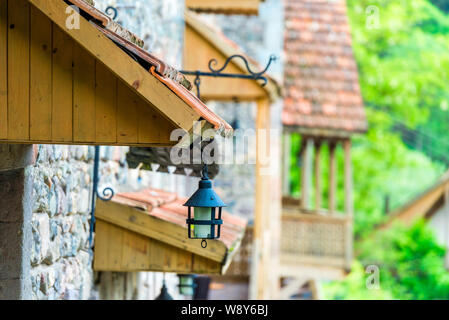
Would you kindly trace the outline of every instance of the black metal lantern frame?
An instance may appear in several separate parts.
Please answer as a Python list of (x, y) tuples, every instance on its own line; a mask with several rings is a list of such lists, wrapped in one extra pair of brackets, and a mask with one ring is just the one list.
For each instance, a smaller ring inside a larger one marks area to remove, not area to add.
[[(188, 237), (191, 239), (216, 239), (220, 238), (221, 226), (223, 223), (221, 216), (222, 214), (222, 207), (217, 208), (213, 207), (211, 209), (211, 220), (197, 220), (192, 217), (192, 207), (188, 206), (188, 218), (186, 221), (188, 225)], [(202, 237), (196, 237), (192, 235), (192, 226), (199, 225), (210, 225), (210, 236), (206, 238)], [(215, 216), (216, 212), (216, 209), (218, 209), (218, 217)]]
[[(204, 249), (207, 245), (206, 239), (216, 239), (220, 238), (221, 230), (221, 225), (223, 224), (222, 215), (222, 208), (226, 206), (225, 204), (215, 192), (212, 188), (212, 182), (209, 178), (207, 172), (207, 165), (205, 165), (202, 172), (202, 177), (199, 183), (199, 188), (188, 200), (184, 205), (188, 207), (188, 218), (186, 222), (188, 226), (188, 235), (189, 239), (201, 239), (203, 240), (201, 244)], [(210, 219), (198, 219), (195, 212), (191, 212), (197, 208), (205, 208), (210, 210)], [(210, 232), (206, 235), (204, 234), (200, 236), (195, 235), (195, 228), (201, 226), (210, 226)]]

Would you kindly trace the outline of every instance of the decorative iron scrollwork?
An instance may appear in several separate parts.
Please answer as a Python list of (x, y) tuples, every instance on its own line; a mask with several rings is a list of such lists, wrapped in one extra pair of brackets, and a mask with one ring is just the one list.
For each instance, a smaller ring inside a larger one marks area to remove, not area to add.
[[(266, 66), (262, 71), (258, 72), (254, 72), (249, 65), (248, 61), (243, 55), (236, 54), (228, 57), (222, 67), (217, 69), (214, 69), (213, 65), (217, 65), (218, 61), (215, 59), (211, 59), (208, 64), (209, 70), (214, 74), (218, 76), (226, 69), (229, 63), (233, 60), (237, 59), (241, 59), (244, 63), (247, 71), (250, 75), (250, 78), (256, 80), (263, 80), (262, 86), (266, 85), (268, 81), (263, 75), (269, 68), (272, 62), (276, 61), (278, 57), (271, 55), (268, 62)], [(240, 74), (235, 76), (241, 76)]]
[[(267, 71), (273, 62), (277, 60), (277, 56), (271, 55), (267, 64), (263, 70), (259, 72), (256, 72), (252, 70), (247, 59), (242, 55), (237, 54), (231, 56), (227, 58), (222, 67), (218, 68), (214, 68), (219, 62), (215, 59), (211, 59), (208, 64), (209, 71), (202, 71), (198, 70), (194, 71), (182, 70), (180, 72), (186, 75), (192, 75), (196, 77), (194, 82), (197, 92), (197, 97), (201, 100), (200, 93), (200, 88), (201, 82), (200, 77), (205, 76), (211, 77), (234, 78), (247, 79), (259, 81), (260, 80), (262, 81), (261, 86), (265, 86), (268, 82), (268, 78), (264, 75)], [(227, 67), (230, 62), (235, 59), (241, 59), (246, 67), (247, 74), (236, 74), (223, 72)]]
[(118, 12), (117, 8), (116, 8), (112, 6), (108, 6), (105, 10), (106, 15), (108, 15), (112, 20), (116, 20), (117, 16), (118, 16)]
[(95, 152), (93, 174), (93, 184), (92, 188), (91, 209), (91, 217), (90, 228), (89, 241), (90, 247), (92, 247), (93, 241), (93, 236), (95, 221), (95, 216), (96, 198), (97, 198), (103, 201), (110, 201), (115, 194), (114, 190), (110, 187), (104, 188), (101, 193), (98, 191), (99, 175), (100, 153), (100, 146), (95, 146)]

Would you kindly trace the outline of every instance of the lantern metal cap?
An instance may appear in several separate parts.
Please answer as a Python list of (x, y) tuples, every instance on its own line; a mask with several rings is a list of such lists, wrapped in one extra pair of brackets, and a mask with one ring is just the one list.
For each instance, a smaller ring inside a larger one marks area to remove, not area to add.
[(199, 187), (197, 191), (188, 199), (184, 206), (193, 207), (226, 207), (226, 205), (215, 192), (212, 187), (212, 182), (209, 178), (207, 174), (207, 165), (203, 170), (203, 176), (199, 182)]

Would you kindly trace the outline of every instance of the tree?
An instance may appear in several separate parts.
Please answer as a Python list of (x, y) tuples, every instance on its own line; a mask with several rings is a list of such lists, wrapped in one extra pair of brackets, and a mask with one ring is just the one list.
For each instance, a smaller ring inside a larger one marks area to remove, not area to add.
[[(411, 228), (398, 224), (387, 230), (378, 232), (358, 246), (359, 254), (359, 261), (354, 262), (351, 273), (341, 282), (328, 283), (324, 287), (325, 296), (329, 299), (449, 299), (449, 274), (446, 270), (444, 264), (445, 249), (438, 245), (433, 233), (424, 221), (418, 221)], [(366, 273), (365, 268), (371, 265), (377, 266), (379, 271), (379, 289), (371, 289), (365, 284), (370, 274)]]

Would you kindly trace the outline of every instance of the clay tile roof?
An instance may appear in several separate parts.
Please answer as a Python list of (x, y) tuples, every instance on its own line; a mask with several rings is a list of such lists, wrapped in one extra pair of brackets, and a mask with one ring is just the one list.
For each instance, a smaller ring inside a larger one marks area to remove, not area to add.
[(68, 0), (66, 1), (78, 7), (82, 13), (97, 29), (103, 33), (119, 47), (135, 59), (141, 65), (150, 72), (170, 89), (201, 116), (205, 120), (213, 125), (214, 129), (224, 136), (229, 136), (232, 132), (232, 127), (221, 118), (213, 112), (189, 90), (193, 87), (184, 75), (155, 56), (142, 49), (144, 44), (140, 38), (115, 22), (105, 14), (97, 9), (90, 3), (85, 0)]
[(282, 119), (285, 126), (304, 128), (324, 129), (348, 132), (364, 132), (367, 128), (366, 119), (358, 81), (358, 72), (351, 45), (351, 35), (347, 16), (345, 0), (285, 0), (285, 25), (284, 46), (286, 57), (284, 73), (285, 97)]
[[(187, 207), (182, 206), (188, 198), (178, 197), (176, 193), (150, 188), (135, 192), (129, 192), (116, 194), (111, 201), (138, 208), (148, 212), (149, 215), (178, 225), (187, 229), (186, 221), (187, 217)], [(219, 240), (225, 244), (227, 248), (231, 248), (236, 242), (242, 239), (246, 226), (246, 220), (232, 215), (225, 211), (222, 213), (223, 224), (221, 230), (221, 236)]]

